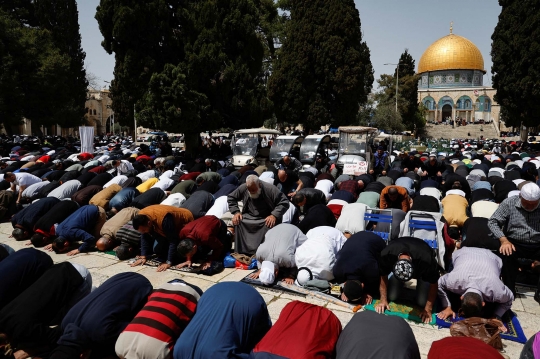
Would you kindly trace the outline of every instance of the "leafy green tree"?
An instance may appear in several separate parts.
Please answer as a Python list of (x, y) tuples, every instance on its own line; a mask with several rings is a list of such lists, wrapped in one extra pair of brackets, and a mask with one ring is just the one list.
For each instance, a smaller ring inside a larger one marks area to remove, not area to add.
[(405, 128), (400, 113), (395, 111), (395, 105), (390, 102), (380, 103), (374, 112), (373, 121), (376, 127), (382, 130), (389, 131), (403, 131)]
[[(424, 126), (423, 121), (419, 117), (418, 90), (418, 83), (419, 77), (415, 72), (415, 61), (408, 52), (408, 48), (404, 50), (398, 62), (399, 66), (398, 92), (398, 110), (403, 121), (404, 126), (410, 130)], [(395, 101), (396, 95), (396, 84), (397, 68), (392, 75), (382, 74), (378, 82), (384, 96), (384, 98)]]
[(493, 86), (497, 91), (494, 99), (501, 105), (501, 114), (504, 118), (507, 126), (520, 126), (521, 122), (527, 126), (537, 126), (540, 122), (540, 11), (540, 5), (537, 1), (529, 0), (498, 0), (502, 9), (498, 23), (492, 36), (492, 48), (491, 52), (493, 64), (492, 69)]
[[(252, 0), (205, 0), (191, 3), (186, 8), (179, 10), (182, 20), (182, 37), (184, 45), (184, 56), (177, 61), (165, 66), (163, 71), (152, 74), (148, 91), (144, 96), (144, 110), (153, 114), (141, 116), (141, 122), (151, 127), (166, 130), (184, 132), (187, 139), (193, 138), (198, 139), (198, 134), (202, 129), (223, 127), (240, 128), (261, 126), (271, 113), (271, 102), (267, 99), (263, 63), (266, 53), (271, 54), (269, 42), (266, 36), (262, 36), (260, 24), (263, 10)], [(189, 152), (196, 143), (185, 143)]]
[(269, 83), (269, 97), (274, 102), (275, 112), (279, 122), (287, 122), (295, 124), (302, 124), (306, 130), (317, 130), (323, 125), (349, 124), (355, 120), (360, 105), (366, 102), (373, 83), (373, 70), (371, 65), (368, 47), (362, 38), (359, 14), (353, 0), (300, 0), (296, 1), (282, 1), (280, 5), (290, 11), (290, 21), (286, 24), (283, 44), (279, 51)]
[(23, 116), (24, 94), (21, 81), (22, 59), (26, 57), (26, 52), (24, 46), (21, 41), (23, 30), (19, 23), (7, 15), (4, 11), (0, 10), (0, 118), (5, 128), (9, 130), (11, 126), (19, 124)]
[(22, 0), (10, 0), (0, 3), (0, 66), (2, 70), (0, 74), (0, 111), (2, 121), (6, 128), (19, 123), (25, 117), (32, 120), (33, 132), (39, 132), (39, 126), (44, 125), (58, 124), (71, 126), (82, 122), (84, 114), (84, 104), (86, 97), (87, 83), (85, 78), (84, 63), (85, 53), (81, 50), (77, 8), (75, 0), (40, 1)]
[(81, 38), (79, 29), (77, 4), (75, 0), (34, 1), (34, 14), (41, 29), (46, 30), (50, 33), (53, 44), (58, 50), (60, 54), (68, 59), (68, 71), (62, 75), (66, 76), (61, 92), (53, 94), (56, 98), (56, 110), (52, 117), (47, 119), (47, 123), (42, 120), (42, 124), (52, 124), (56, 123), (68, 127), (81, 123), (85, 113), (84, 105), (86, 100), (88, 84), (84, 62), (86, 55), (81, 46)]
[(104, 39), (102, 43), (103, 48), (110, 54), (114, 54), (115, 58), (114, 78), (110, 87), (110, 96), (113, 101), (113, 109), (122, 125), (133, 125), (133, 110), (135, 104), (141, 110), (143, 109), (136, 103), (143, 98), (153, 74), (163, 71), (165, 64), (170, 63), (175, 64), (184, 59), (184, 54), (182, 34), (183, 10), (191, 0), (182, 1), (168, 0), (101, 0), (95, 16)]

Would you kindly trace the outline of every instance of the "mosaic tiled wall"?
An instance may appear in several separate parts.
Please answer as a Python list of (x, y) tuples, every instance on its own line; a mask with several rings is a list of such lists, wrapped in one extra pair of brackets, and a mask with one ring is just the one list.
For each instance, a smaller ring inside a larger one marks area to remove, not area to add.
[(483, 86), (483, 74), (481, 71), (471, 70), (446, 70), (444, 71), (434, 71), (421, 74), (421, 77), (418, 85), (419, 89), (436, 88), (447, 88), (472, 87)]

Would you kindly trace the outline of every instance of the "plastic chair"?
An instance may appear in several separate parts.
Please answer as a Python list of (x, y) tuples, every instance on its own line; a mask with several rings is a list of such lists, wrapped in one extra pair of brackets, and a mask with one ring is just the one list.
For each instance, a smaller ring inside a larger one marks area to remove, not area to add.
[[(392, 212), (389, 210), (384, 210), (367, 208), (363, 218), (366, 222), (366, 230), (374, 233), (378, 235), (382, 238), (388, 243), (390, 239), (392, 226)], [(371, 223), (389, 223), (389, 228), (388, 232), (377, 231), (376, 229), (368, 229), (368, 224)], [(390, 214), (385, 214), (379, 212), (384, 212), (385, 212)], [(374, 213), (375, 210), (380, 213)]]
[(409, 221), (410, 236), (414, 236), (414, 231), (417, 230), (433, 231), (435, 234), (433, 239), (425, 238), (421, 238), (425, 242), (433, 249), (440, 263), (439, 248), (437, 239), (438, 235), (438, 231), (436, 222), (435, 218), (428, 216), (424, 216), (416, 214), (415, 217), (419, 217), (423, 219), (413, 219), (413, 216)]

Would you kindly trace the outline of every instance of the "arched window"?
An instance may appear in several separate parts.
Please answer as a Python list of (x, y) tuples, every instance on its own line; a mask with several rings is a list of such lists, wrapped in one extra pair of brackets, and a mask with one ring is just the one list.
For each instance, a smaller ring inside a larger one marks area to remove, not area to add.
[(484, 103), (484, 110), (485, 112), (489, 112), (490, 110), (490, 101), (486, 99)]
[(96, 115), (97, 113), (95, 109), (93, 111), (93, 115)]
[(463, 107), (463, 105), (462, 100), (458, 100), (457, 103), (457, 109), (462, 109)]
[(465, 100), (465, 109), (471, 109), (471, 101), (469, 100)]
[(89, 109), (88, 112), (91, 116), (92, 114), (92, 109)]

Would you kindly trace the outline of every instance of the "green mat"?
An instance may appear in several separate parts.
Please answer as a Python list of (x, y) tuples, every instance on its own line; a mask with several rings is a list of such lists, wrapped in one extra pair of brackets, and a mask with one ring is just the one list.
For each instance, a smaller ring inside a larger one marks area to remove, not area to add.
[[(386, 309), (385, 315), (396, 316), (419, 323), (423, 323), (420, 317), (420, 313), (424, 310), (415, 306), (391, 302), (389, 303), (390, 311)], [(380, 301), (375, 299), (371, 304), (363, 306), (365, 310), (375, 311), (375, 307)], [(436, 323), (436, 315), (432, 314), (431, 322), (428, 324), (435, 325)]]

